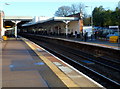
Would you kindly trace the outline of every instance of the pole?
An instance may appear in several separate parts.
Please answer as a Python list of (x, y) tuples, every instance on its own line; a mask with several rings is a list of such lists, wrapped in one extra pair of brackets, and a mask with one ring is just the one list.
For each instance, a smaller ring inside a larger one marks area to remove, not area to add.
[(66, 22), (66, 37), (68, 34), (68, 24)]
[(17, 23), (15, 23), (15, 38), (17, 38)]
[[(93, 21), (92, 10), (92, 6), (84, 6), (87, 7), (91, 7), (91, 17), (90, 22), (92, 29), (93, 27)], [(92, 35), (93, 33), (93, 28), (92, 30)]]
[(93, 22), (92, 11), (92, 5), (91, 7), (91, 26), (93, 26)]
[(66, 25), (66, 38), (68, 35), (68, 23), (71, 21), (63, 21)]
[(17, 38), (17, 24), (22, 21), (13, 21), (11, 22), (15, 23), (15, 38)]
[(2, 39), (2, 11), (0, 11), (0, 39)]
[(118, 47), (120, 47), (120, 34), (119, 25), (118, 28)]
[(95, 38), (95, 34), (94, 36), (95, 32), (94, 34), (93, 24), (93, 20), (92, 11), (92, 5), (91, 8), (91, 24), (92, 32), (91, 41), (93, 37), (94, 40)]

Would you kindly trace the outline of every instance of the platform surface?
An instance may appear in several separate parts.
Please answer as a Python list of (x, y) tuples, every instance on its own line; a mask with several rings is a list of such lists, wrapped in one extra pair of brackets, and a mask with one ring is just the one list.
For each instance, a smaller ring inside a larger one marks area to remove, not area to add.
[(71, 37), (59, 36), (45, 36), (48, 37), (52, 37), (52, 38), (65, 40), (78, 42), (84, 44), (95, 45), (107, 48), (112, 48), (113, 49), (120, 50), (120, 43), (115, 43), (108, 41), (110, 40), (98, 39), (94, 39), (90, 40), (92, 39), (87, 39), (86, 43), (85, 41), (80, 39), (80, 38)]
[[(14, 39), (9, 39), (8, 41), (4, 41), (3, 43), (2, 58), (2, 83), (3, 87), (48, 87), (48, 83), (44, 80), (42, 74), (39, 73), (39, 71), (44, 71), (42, 72), (47, 71), (46, 76), (50, 77), (54, 77), (53, 80), (50, 81), (54, 83), (56, 83), (52, 81), (57, 80), (58, 81), (58, 85), (56, 82), (57, 85), (55, 86), (65, 87), (65, 86), (57, 76), (49, 69), (47, 65), (44, 64), (39, 66), (36, 66), (36, 62), (35, 60), (40, 60), (38, 61), (42, 63), (39, 58), (37, 59), (37, 57), (34, 53), (30, 53), (31, 49), (22, 41), (18, 39), (17, 41)], [(51, 75), (48, 75), (48, 73), (50, 74), (51, 72)], [(51, 87), (53, 87), (52, 84)], [(36, 59), (33, 58), (35, 58), (36, 56)]]
[(71, 88), (72, 87), (77, 87), (75, 88), (80, 89), (83, 87), (88, 87), (103, 88), (102, 86), (91, 79), (87, 77), (75, 70), (66, 63), (65, 63), (58, 58), (48, 52), (44, 49), (40, 47), (32, 42), (26, 39), (22, 38), (18, 38), (17, 40), (13, 38), (11, 38), (6, 41), (3, 41), (2, 44), (2, 87), (63, 87), (67, 89), (67, 87)]

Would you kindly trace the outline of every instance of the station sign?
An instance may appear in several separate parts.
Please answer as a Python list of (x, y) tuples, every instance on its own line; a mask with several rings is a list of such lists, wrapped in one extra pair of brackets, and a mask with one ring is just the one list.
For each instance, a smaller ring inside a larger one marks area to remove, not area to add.
[(109, 26), (109, 28), (119, 28), (119, 26)]

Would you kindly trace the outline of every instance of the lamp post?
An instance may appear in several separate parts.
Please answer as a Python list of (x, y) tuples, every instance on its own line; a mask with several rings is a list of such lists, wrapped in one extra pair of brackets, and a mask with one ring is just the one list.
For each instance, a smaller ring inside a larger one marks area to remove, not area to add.
[(84, 6), (86, 7), (90, 7), (91, 9), (91, 18), (90, 23), (91, 21), (91, 25), (93, 28), (93, 22), (92, 11), (92, 6)]
[(95, 39), (94, 34), (95, 34), (93, 28), (93, 21), (92, 10), (92, 6), (84, 6), (86, 7), (90, 7), (91, 9), (91, 17), (90, 21), (91, 25), (91, 32), (92, 30), (91, 37), (91, 41), (94, 37)]

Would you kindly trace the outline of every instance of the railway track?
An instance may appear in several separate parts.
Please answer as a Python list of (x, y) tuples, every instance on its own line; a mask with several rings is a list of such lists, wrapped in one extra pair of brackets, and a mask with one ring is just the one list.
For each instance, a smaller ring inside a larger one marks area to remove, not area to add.
[[(96, 57), (86, 53), (82, 51), (78, 51), (70, 48), (69, 47), (67, 52), (70, 52), (68, 53), (73, 54), (84, 59), (86, 59), (93, 62), (101, 65), (112, 69), (116, 71), (120, 72), (120, 66), (118, 65), (116, 67), (116, 64), (119, 64), (120, 64), (120, 63), (112, 61), (113, 60), (109, 61), (107, 60), (109, 59), (105, 59), (100, 57)], [(65, 51), (67, 50), (61, 49)], [(71, 50), (73, 51), (68, 51)], [(103, 62), (103, 60), (104, 60), (104, 61)]]
[[(83, 59), (87, 59), (88, 60), (96, 63), (101, 65), (112, 69), (116, 71), (120, 72), (120, 63), (117, 61), (110, 60), (106, 58), (102, 57), (103, 58), (99, 57), (96, 57), (92, 55), (91, 55), (79, 50), (80, 51), (70, 48), (59, 45), (56, 45), (60, 48), (59, 49), (61, 49), (61, 50), (66, 52), (66, 51), (70, 54), (72, 54), (79, 57)], [(50, 45), (54, 45), (56, 44), (52, 44)], [(60, 46), (61, 46), (62, 47), (60, 47)]]
[[(109, 70), (107, 71), (110, 71), (107, 73), (111, 72), (111, 70), (114, 72), (118, 72), (114, 74), (117, 74), (117, 76), (119, 75), (119, 71), (120, 71), (118, 67), (120, 66), (117, 65), (116, 67), (115, 65), (120, 63), (117, 61), (113, 62), (115, 61), (107, 61), (108, 60), (106, 57), (106, 61), (105, 58), (101, 59), (100, 57), (97, 58), (96, 56), (97, 60), (94, 59), (95, 57), (91, 55), (89, 55), (83, 52), (81, 52), (77, 50), (72, 49), (67, 47), (64, 47), (60, 45), (55, 46), (57, 45), (51, 43), (41, 42), (37, 40), (33, 39), (35, 40), (32, 39), (32, 41), (33, 41), (49, 51), (60, 58), (76, 68), (80, 71), (81, 71), (87, 75), (92, 78), (96, 81), (98, 82), (107, 88), (115, 88), (120, 87), (120, 84), (119, 79), (117, 80), (118, 77), (116, 78), (110, 75), (110, 77), (106, 75), (105, 75), (105, 71)], [(90, 64), (82, 63), (84, 62), (80, 60), (88, 60), (92, 62), (92, 64)], [(104, 59), (106, 62), (100, 61), (100, 59), (102, 60)], [(106, 68), (104, 71), (104, 72), (103, 71), (100, 71), (105, 68)], [(111, 63), (115, 64), (111, 66)], [(102, 69), (100, 70), (99, 71), (100, 67)], [(98, 67), (99, 67), (99, 68), (95, 68)], [(103, 72), (104, 73), (100, 73), (102, 72)], [(113, 79), (114, 78), (116, 79)]]

